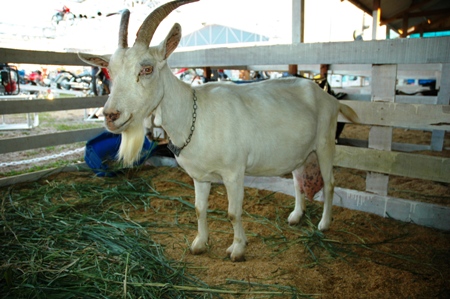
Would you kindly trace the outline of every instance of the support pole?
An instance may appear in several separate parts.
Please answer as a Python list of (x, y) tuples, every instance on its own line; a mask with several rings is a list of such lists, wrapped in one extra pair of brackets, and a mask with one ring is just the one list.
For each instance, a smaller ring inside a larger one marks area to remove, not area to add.
[(297, 75), (298, 73), (298, 65), (294, 64), (292, 64), (288, 66), (288, 73), (291, 75)]
[(203, 69), (204, 73), (205, 83), (211, 81), (211, 73), (212, 75), (211, 68), (209, 67), (204, 67)]
[(407, 13), (406, 12), (403, 16), (402, 27), (402, 32), (400, 36), (403, 38), (405, 38), (407, 37), (407, 33), (408, 29), (409, 20), (408, 20), (409, 18)]
[(305, 12), (304, 4), (304, 0), (292, 0), (292, 44), (301, 43), (305, 42), (304, 41), (304, 10)]
[[(304, 41), (304, 0), (292, 0), (292, 44), (303, 43)], [(293, 75), (297, 75), (298, 71), (298, 67), (297, 64), (290, 64), (288, 68), (289, 70), (289, 74)]]
[(372, 15), (373, 19), (372, 32), (372, 40), (377, 40), (378, 38), (379, 28), (381, 17), (381, 11), (380, 4), (381, 0), (373, 0), (373, 10)]
[(321, 64), (320, 67), (320, 74), (322, 78), (327, 78), (329, 66), (328, 64)]

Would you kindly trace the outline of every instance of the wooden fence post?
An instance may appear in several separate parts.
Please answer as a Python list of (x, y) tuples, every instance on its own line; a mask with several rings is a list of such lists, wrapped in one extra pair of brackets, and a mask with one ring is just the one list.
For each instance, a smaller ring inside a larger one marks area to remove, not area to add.
[(295, 63), (295, 65), (289, 65), (288, 68), (288, 73), (292, 75), (297, 75), (298, 73), (298, 67)]
[(210, 67), (204, 67), (203, 69), (204, 73), (203, 75), (205, 79), (205, 83), (209, 82), (210, 80), (211, 82), (211, 76), (212, 72)]
[[(397, 75), (397, 65), (372, 65), (371, 100), (373, 102), (395, 102), (395, 95)], [(369, 133), (368, 147), (374, 149), (390, 151), (392, 144), (392, 127), (372, 126)], [(387, 196), (389, 176), (384, 174), (368, 172), (366, 178), (366, 191), (385, 196)], [(380, 163), (388, 163), (390, 162), (380, 160)]]
[[(433, 130), (432, 133), (431, 146), (431, 150), (436, 151), (442, 151), (444, 147), (444, 143), (445, 131), (443, 130)], [(438, 105), (450, 105), (450, 86), (447, 84), (440, 84), (439, 82), (439, 87), (437, 86), (435, 87), (439, 89), (437, 100)], [(440, 75), (440, 79), (445, 78), (450, 78), (450, 63), (443, 63)]]

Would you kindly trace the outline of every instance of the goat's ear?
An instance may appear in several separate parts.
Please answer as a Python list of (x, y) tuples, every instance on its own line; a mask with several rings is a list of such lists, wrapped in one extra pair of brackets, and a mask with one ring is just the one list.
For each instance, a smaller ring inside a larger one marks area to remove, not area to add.
[(107, 68), (109, 64), (110, 56), (110, 55), (101, 56), (88, 54), (84, 53), (77, 53), (80, 59), (88, 64), (93, 66), (97, 66), (103, 68)]
[(180, 41), (182, 36), (182, 33), (181, 26), (177, 23), (176, 22), (167, 36), (163, 43), (165, 44), (163, 45), (164, 51), (164, 59), (167, 59), (177, 47)]

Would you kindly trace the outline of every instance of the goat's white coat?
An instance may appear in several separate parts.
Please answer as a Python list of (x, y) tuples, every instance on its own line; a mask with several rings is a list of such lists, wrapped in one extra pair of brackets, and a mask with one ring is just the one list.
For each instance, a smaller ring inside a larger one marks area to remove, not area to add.
[[(128, 49), (118, 49), (109, 62), (109, 66), (114, 83), (103, 113), (120, 113), (120, 117), (114, 121), (107, 123), (107, 128), (114, 133), (122, 133), (123, 137), (119, 155), (125, 165), (131, 165), (138, 158), (143, 138), (144, 119), (155, 112), (155, 124), (162, 126), (175, 145), (182, 147), (189, 135), (193, 116), (193, 88), (197, 98), (197, 118), (191, 142), (181, 152), (177, 161), (194, 180), (196, 210), (198, 218), (198, 234), (191, 246), (191, 250), (195, 255), (207, 250), (208, 230), (206, 217), (211, 181), (222, 180), (227, 190), (229, 206), (228, 215), (234, 229), (234, 241), (227, 251), (233, 261), (243, 261), (247, 239), (241, 222), (242, 206), (244, 194), (244, 176), (274, 176), (294, 173), (295, 207), (288, 219), (290, 224), (298, 223), (305, 208), (305, 199), (295, 178), (302, 172), (302, 165), (309, 154), (316, 151), (324, 183), (324, 211), (318, 227), (321, 231), (330, 227), (334, 180), (332, 171), (337, 118), (339, 111), (352, 121), (358, 120), (356, 114), (347, 106), (341, 104), (310, 80), (294, 78), (276, 79), (263, 82), (241, 85), (222, 83), (211, 83), (193, 87), (177, 79), (172, 73), (166, 60), (175, 48), (181, 36), (181, 28), (176, 23), (164, 42), (158, 47), (149, 47), (138, 44)], [(138, 75), (145, 66), (153, 66), (152, 74)], [(93, 56), (83, 56), (86, 61), (93, 61)], [(168, 48), (175, 40), (175, 47)]]

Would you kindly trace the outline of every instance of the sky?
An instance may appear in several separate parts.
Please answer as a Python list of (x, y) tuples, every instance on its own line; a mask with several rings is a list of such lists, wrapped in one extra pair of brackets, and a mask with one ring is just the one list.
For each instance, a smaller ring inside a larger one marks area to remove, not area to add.
[[(135, 34), (143, 20), (151, 10), (147, 5), (137, 4), (132, 7), (131, 0), (86, 0), (80, 3), (75, 0), (15, 0), (6, 2), (7, 9), (0, 10), (0, 47), (9, 47), (7, 43), (12, 42), (7, 38), (2, 38), (2, 33), (13, 31), (17, 39), (23, 36), (30, 41), (21, 42), (21, 48), (26, 47), (41, 49), (77, 49), (92, 50), (96, 52), (112, 52), (117, 44), (119, 16), (105, 17), (107, 13), (114, 12), (126, 7), (130, 9), (131, 13), (129, 32), (129, 43), (132, 44)], [(161, 24), (155, 34), (152, 45), (156, 44), (163, 40), (173, 24), (177, 22), (181, 24), (184, 36), (208, 24), (216, 24), (228, 26), (261, 34), (267, 36), (275, 43), (290, 43), (292, 34), (292, 0), (199, 0), (201, 1), (182, 6), (168, 16)], [(305, 42), (353, 41), (353, 31), (362, 29), (363, 13), (348, 1), (334, 0), (305, 0)], [(81, 13), (93, 18), (80, 20), (70, 27), (58, 26), (56, 30), (51, 28), (51, 16), (65, 4), (77, 15)], [(45, 31), (50, 38), (42, 40), (37, 40), (32, 37), (41, 34)], [(366, 15), (366, 24), (371, 24), (371, 17)], [(95, 16), (98, 11), (102, 12), (102, 17)], [(167, 0), (152, 0), (161, 3)], [(371, 34), (370, 28), (366, 33)]]

